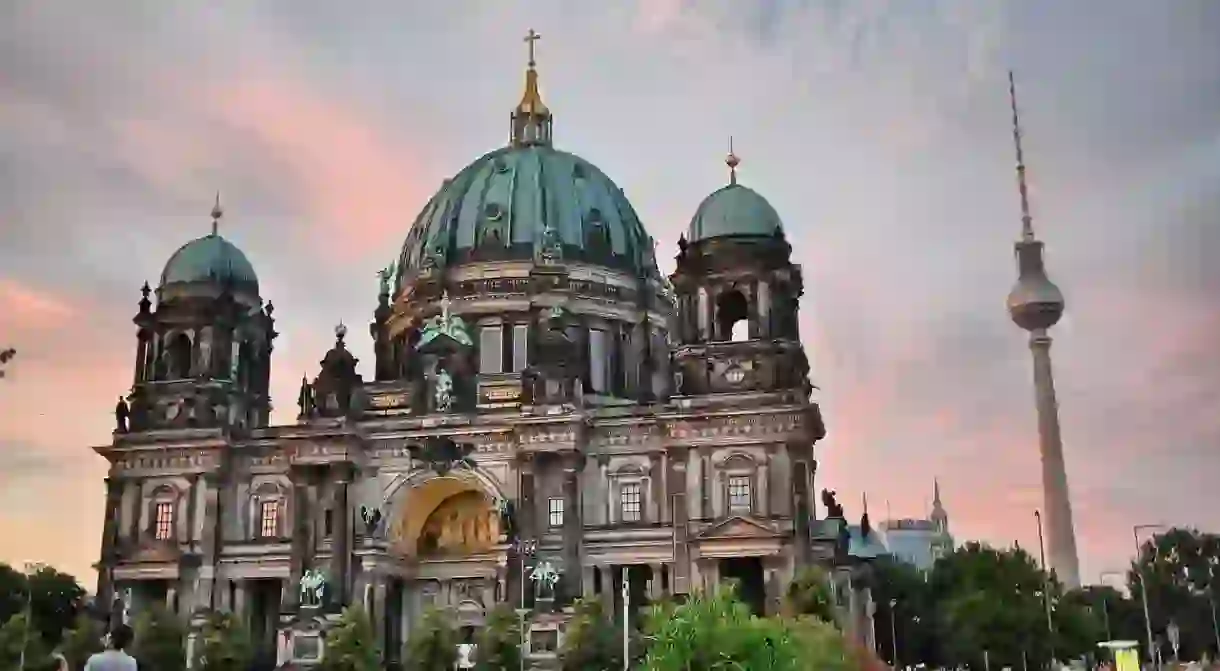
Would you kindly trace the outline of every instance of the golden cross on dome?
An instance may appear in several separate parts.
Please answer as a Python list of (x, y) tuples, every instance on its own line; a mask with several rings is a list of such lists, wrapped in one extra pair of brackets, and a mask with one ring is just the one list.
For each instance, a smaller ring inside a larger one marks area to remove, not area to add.
[(528, 65), (530, 68), (535, 67), (535, 42), (541, 39), (541, 35), (531, 28), (528, 33), (524, 38), (524, 40), (528, 45), (528, 52), (529, 56)]

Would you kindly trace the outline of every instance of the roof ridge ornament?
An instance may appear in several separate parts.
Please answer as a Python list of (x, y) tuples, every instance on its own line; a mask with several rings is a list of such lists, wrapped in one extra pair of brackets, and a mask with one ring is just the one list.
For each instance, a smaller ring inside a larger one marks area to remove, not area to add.
[(539, 90), (536, 66), (536, 42), (541, 39), (541, 35), (531, 28), (523, 39), (528, 46), (528, 56), (525, 85), (521, 100), (512, 114), (511, 139), (512, 146), (551, 145), (552, 114), (542, 100)]

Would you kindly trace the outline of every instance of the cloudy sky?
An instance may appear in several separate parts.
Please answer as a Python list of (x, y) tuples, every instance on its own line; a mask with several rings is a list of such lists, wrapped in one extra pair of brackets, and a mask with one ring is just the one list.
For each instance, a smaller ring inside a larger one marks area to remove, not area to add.
[[(671, 271), (674, 244), (702, 197), (724, 183), (726, 138), (734, 136), (742, 181), (765, 194), (782, 214), (806, 278), (802, 328), (830, 432), (820, 449), (822, 486), (837, 488), (854, 516), (866, 490), (876, 515), (920, 516), (938, 475), (957, 536), (1035, 547), (1040, 480), (1028, 348), (1002, 306), (1015, 277), (1011, 246), (1019, 231), (1005, 70), (1017, 70), (1037, 232), (1070, 305), (1053, 346), (1084, 579), (1124, 563), (1135, 522), (1220, 526), (1215, 479), (1220, 463), (1220, 265), (1207, 268), (1220, 245), (1220, 7), (1210, 0), (1140, 1), (639, 0), (635, 2), (323, 0), (202, 2), (18, 0), (0, 6), (0, 343), (20, 350), (0, 388), (0, 561), (44, 560), (85, 577), (97, 555), (106, 465), (89, 447), (109, 441), (114, 400), (131, 382), (137, 290), (181, 243), (207, 232), (214, 191), (224, 194), (223, 232), (247, 251), (280, 318), (273, 381), (279, 420), (291, 420), (297, 379), (315, 371), (336, 323), (364, 324), (375, 306), (376, 271), (393, 259), (418, 210), (443, 179), (506, 139), (508, 110), (520, 94), (526, 29), (538, 29), (543, 95), (556, 114), (556, 144), (598, 164), (624, 188), (662, 248), (663, 271)], [(357, 337), (356, 352), (370, 365), (370, 345)]]

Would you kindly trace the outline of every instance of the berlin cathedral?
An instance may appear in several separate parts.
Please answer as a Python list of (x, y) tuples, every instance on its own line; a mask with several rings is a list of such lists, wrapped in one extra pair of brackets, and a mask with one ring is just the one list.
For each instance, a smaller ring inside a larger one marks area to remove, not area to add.
[(158, 602), (192, 623), (213, 610), (237, 613), (261, 649), (280, 663), (307, 665), (324, 654), (324, 632), (343, 608), (357, 603), (370, 615), (385, 658), (395, 660), (422, 614), (430, 607), (446, 609), (466, 637), (479, 628), (491, 607), (505, 603), (528, 619), (526, 649), (532, 664), (545, 667), (563, 639), (564, 608), (576, 597), (601, 599), (610, 612), (736, 581), (742, 598), (758, 613), (774, 613), (796, 569), (815, 562), (829, 569), (837, 600), (860, 637), (871, 638), (871, 603), (863, 574), (869, 554), (868, 523), (848, 525), (832, 491), (815, 495), (815, 445), (825, 433), (797, 323), (803, 281), (777, 212), (760, 194), (737, 181), (731, 152), (728, 183), (699, 203), (676, 249), (676, 271), (667, 278), (658, 271), (652, 239), (622, 190), (594, 164), (552, 145), (553, 115), (540, 96), (531, 30), (523, 96), (511, 113), (509, 143), (472, 161), (443, 184), (410, 225), (396, 263), (382, 271), (369, 329), (375, 355), (371, 370), (358, 365), (341, 325), (313, 378), (301, 380), (295, 423), (272, 425), (269, 383), (275, 338), (274, 311), (247, 256), (217, 231), (190, 241), (169, 257), (155, 289), (145, 284), (136, 316), (134, 383), (115, 408), (116, 428), (111, 443), (94, 449), (110, 463), (96, 600), (112, 620), (132, 618)]

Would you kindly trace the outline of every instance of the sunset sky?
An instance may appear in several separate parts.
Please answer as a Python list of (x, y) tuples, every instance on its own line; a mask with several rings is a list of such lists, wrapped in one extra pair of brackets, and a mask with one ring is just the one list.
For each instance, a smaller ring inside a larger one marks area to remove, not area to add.
[(1125, 564), (1135, 523), (1220, 526), (1220, 262), (1220, 104), (1220, 3), (1209, 0), (986, 1), (776, 0), (505, 1), (289, 0), (206, 2), (12, 0), (0, 11), (0, 343), (19, 351), (0, 387), (0, 561), (49, 561), (93, 586), (107, 465), (89, 446), (109, 442), (114, 402), (131, 384), (138, 291), (180, 244), (208, 232), (214, 192), (223, 193), (222, 232), (250, 256), (278, 318), (273, 383), (277, 422), (294, 419), (297, 380), (315, 372), (337, 322), (356, 325), (351, 344), (371, 375), (371, 343), (361, 335), (376, 303), (377, 271), (394, 259), (419, 209), (445, 178), (507, 139), (508, 112), (521, 93), (527, 28), (542, 34), (537, 53), (544, 99), (556, 114), (556, 145), (596, 163), (624, 189), (659, 244), (662, 271), (672, 271), (676, 240), (702, 198), (726, 182), (723, 155), (733, 135), (741, 182), (765, 194), (780, 212), (806, 277), (801, 326), (830, 434), (819, 448), (819, 485), (836, 489), (854, 517), (866, 491), (875, 516), (922, 516), (938, 475), (956, 537), (1036, 547), (1035, 509), (1042, 501), (1027, 336), (1008, 321), (1003, 302), (1015, 278), (1012, 244), (1020, 230), (1005, 70), (1016, 69), (1037, 235), (1046, 241), (1049, 272), (1068, 297), (1067, 315), (1052, 335), (1066, 454), (1084, 581)]

